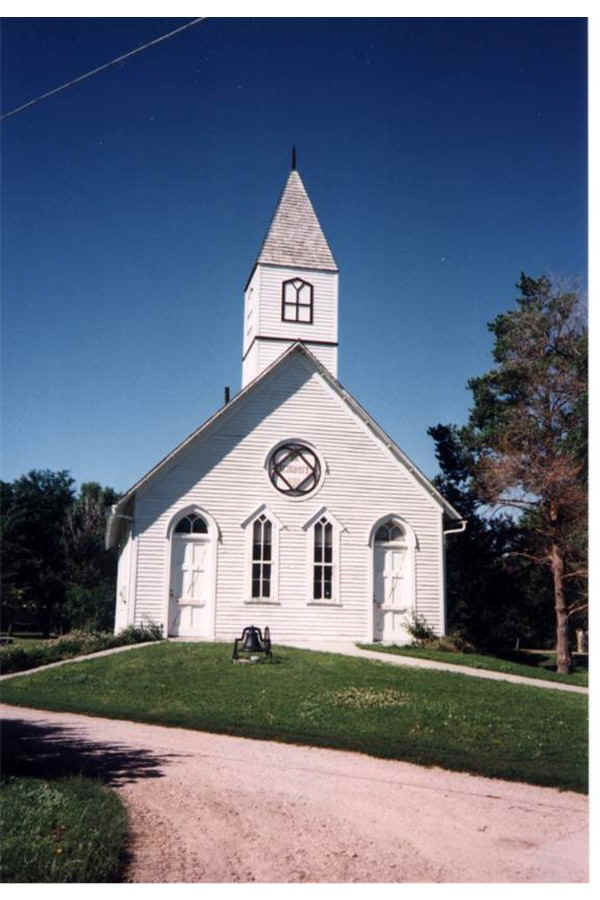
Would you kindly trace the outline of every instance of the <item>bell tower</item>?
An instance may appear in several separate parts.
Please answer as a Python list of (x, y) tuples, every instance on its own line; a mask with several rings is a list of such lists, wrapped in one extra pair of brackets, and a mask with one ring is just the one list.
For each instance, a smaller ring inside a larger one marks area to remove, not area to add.
[(265, 239), (245, 288), (242, 369), (242, 387), (246, 386), (294, 342), (301, 341), (337, 378), (338, 318), (338, 268), (297, 169), (294, 149), (292, 155), (292, 166)]

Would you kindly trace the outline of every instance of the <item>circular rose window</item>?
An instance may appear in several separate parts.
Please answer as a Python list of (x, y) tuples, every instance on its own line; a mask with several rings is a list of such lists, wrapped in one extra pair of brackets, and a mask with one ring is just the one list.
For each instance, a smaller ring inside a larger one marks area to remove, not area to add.
[(304, 444), (297, 442), (289, 442), (279, 446), (271, 455), (268, 464), (268, 471), (271, 482), (276, 489), (287, 496), (296, 497), (307, 495), (316, 488), (319, 483), (321, 475), (321, 468), (319, 460), (314, 451)]

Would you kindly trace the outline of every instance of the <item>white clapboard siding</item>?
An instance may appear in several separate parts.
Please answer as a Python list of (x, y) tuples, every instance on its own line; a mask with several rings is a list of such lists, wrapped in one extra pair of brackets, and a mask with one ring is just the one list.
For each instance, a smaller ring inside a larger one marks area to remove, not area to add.
[[(282, 266), (257, 264), (245, 292), (244, 315), (242, 387), (258, 375), (295, 341), (302, 340), (327, 368), (337, 377), (337, 349), (338, 333), (338, 274), (334, 272)], [(313, 285), (313, 324), (282, 321), (282, 286), (285, 281), (299, 277)]]
[[(246, 352), (242, 362), (242, 388), (256, 377), (259, 373), (259, 354), (260, 344), (258, 341), (254, 341)], [(280, 344), (282, 351), (284, 347)]]
[[(275, 642), (315, 638), (371, 640), (372, 634), (372, 551), (367, 544), (371, 527), (384, 515), (394, 513), (405, 519), (416, 535), (416, 608), (438, 632), (443, 628), (443, 586), (440, 506), (369, 430), (303, 355), (294, 352), (199, 436), (182, 449), (167, 468), (148, 480), (136, 494), (135, 529), (137, 548), (137, 578), (135, 586), (135, 621), (165, 622), (169, 552), (168, 525), (178, 511), (195, 504), (208, 513), (218, 526), (216, 608), (216, 639), (231, 640), (246, 624), (269, 625)], [(281, 524), (279, 547), (279, 605), (248, 604), (245, 564), (247, 536), (240, 525), (264, 502)], [(307, 587), (311, 579), (307, 548), (312, 534), (302, 526), (324, 506), (343, 527), (340, 539), (340, 593), (338, 606), (309, 605)], [(299, 438), (313, 445), (326, 465), (326, 474), (320, 489), (302, 500), (286, 498), (271, 486), (264, 466), (270, 450), (281, 440)]]
[[(292, 340), (288, 341), (270, 340), (264, 340), (256, 341), (248, 355), (248, 359), (253, 357), (255, 369), (252, 375), (254, 377), (259, 374), (269, 366), (293, 344)], [(308, 348), (331, 373), (335, 375), (337, 369), (338, 347), (329, 345), (311, 345), (307, 344)]]
[[(246, 385), (269, 366), (295, 342), (291, 341), (261, 339), (254, 342), (251, 346), (242, 364), (242, 388)], [(338, 350), (337, 346), (324, 344), (322, 345), (306, 344), (315, 357), (333, 374), (337, 373)]]
[[(260, 333), (269, 336), (290, 338), (307, 342), (314, 341), (325, 341), (338, 342), (337, 315), (338, 277), (337, 273), (283, 267), (261, 266), (260, 291)], [(299, 277), (313, 285), (313, 324), (305, 324), (282, 321), (281, 311), (283, 282)]]
[(260, 267), (256, 267), (244, 293), (244, 320), (242, 345), (243, 349), (243, 355), (246, 354), (256, 335), (260, 333), (260, 306), (259, 302), (260, 280)]

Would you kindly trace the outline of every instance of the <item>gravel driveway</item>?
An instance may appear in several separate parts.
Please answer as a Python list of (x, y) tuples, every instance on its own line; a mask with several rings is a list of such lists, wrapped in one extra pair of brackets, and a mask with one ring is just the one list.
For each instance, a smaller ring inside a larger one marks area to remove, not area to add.
[(99, 775), (118, 790), (129, 810), (132, 839), (127, 881), (139, 882), (587, 882), (587, 796), (368, 757), (357, 753), (306, 747), (1, 705), (7, 771), (53, 772), (78, 771)]

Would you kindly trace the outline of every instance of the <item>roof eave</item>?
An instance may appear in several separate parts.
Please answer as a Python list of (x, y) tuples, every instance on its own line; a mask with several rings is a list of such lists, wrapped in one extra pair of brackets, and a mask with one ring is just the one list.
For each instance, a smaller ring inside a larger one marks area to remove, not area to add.
[(165, 456), (129, 489), (112, 508), (106, 531), (106, 542), (109, 538), (109, 526), (113, 542), (110, 546), (114, 546), (114, 524), (110, 525), (111, 519), (119, 517), (126, 505), (145, 484), (171, 461), (175, 456), (204, 431), (212, 425), (227, 411), (231, 409), (250, 393), (263, 378), (282, 362), (285, 357), (301, 346), (301, 342), (296, 341), (290, 346), (284, 352), (235, 395), (229, 402), (221, 407), (183, 440), (169, 453)]
[(402, 462), (425, 489), (450, 517), (458, 521), (463, 521), (464, 517), (439, 493), (425, 474), (419, 469), (375, 420), (369, 414), (356, 399), (344, 387), (304, 344), (299, 343), (303, 352), (310, 357), (324, 378), (338, 392), (361, 419), (373, 430), (388, 449)]

